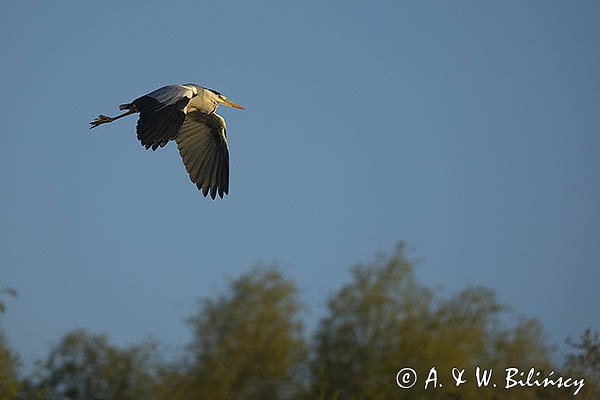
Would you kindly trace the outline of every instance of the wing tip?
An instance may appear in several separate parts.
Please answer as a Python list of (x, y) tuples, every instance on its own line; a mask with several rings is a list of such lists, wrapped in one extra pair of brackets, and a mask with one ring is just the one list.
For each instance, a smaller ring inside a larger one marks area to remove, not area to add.
[(194, 184), (204, 197), (210, 197), (213, 201), (218, 197), (222, 199), (229, 194), (228, 188), (224, 188), (221, 186), (204, 186), (199, 182)]

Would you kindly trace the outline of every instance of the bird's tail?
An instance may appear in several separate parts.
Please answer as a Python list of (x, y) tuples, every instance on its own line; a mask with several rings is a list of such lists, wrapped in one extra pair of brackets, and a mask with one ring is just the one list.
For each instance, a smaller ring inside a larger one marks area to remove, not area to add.
[(126, 109), (131, 110), (133, 106), (134, 107), (133, 103), (127, 103), (123, 104), (120, 104), (119, 107), (120, 110), (124, 110)]

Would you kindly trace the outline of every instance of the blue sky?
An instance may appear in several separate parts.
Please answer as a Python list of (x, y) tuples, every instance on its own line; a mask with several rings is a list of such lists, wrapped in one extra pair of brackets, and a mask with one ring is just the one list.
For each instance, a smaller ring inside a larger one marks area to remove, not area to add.
[[(307, 306), (306, 319), (312, 326), (322, 313), (326, 296), (349, 279), (348, 268), (404, 240), (412, 250), (421, 282), (450, 294), (472, 284), (496, 289), (500, 301), (544, 323), (550, 343), (557, 344), (589, 327), (600, 329), (598, 248), (600, 236), (600, 25), (600, 5), (595, 1), (417, 2), (147, 2), (142, 6), (129, 2), (6, 2), (0, 15), (1, 87), (0, 179), (4, 186), (0, 202), (0, 284), (18, 289), (19, 299), (7, 300), (8, 312), (2, 319), (11, 343), (27, 362), (40, 357), (69, 330), (79, 327), (108, 334), (116, 343), (130, 344), (151, 335), (176, 352), (190, 336), (183, 320), (197, 308), (197, 298), (218, 294), (231, 279), (258, 262), (276, 262), (297, 282)], [(134, 117), (88, 131), (88, 122), (100, 113), (114, 115), (119, 105), (165, 84), (195, 82), (218, 90), (248, 110), (219, 109), (227, 120), (231, 159), (231, 195), (215, 202), (203, 198), (189, 181), (174, 144), (154, 153), (143, 149), (136, 140)]]

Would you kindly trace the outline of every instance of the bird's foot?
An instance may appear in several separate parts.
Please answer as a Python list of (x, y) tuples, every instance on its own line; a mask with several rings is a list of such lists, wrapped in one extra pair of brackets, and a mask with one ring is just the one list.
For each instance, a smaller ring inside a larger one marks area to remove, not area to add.
[(90, 129), (94, 128), (102, 124), (111, 122), (115, 119), (114, 118), (104, 115), (99, 115), (97, 118), (90, 122)]

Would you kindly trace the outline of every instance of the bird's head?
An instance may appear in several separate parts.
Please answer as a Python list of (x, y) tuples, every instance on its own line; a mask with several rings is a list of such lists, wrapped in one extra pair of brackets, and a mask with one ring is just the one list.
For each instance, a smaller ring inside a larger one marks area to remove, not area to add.
[(213, 94), (213, 99), (217, 104), (221, 104), (227, 106), (243, 110), (245, 110), (245, 108), (233, 102), (228, 99), (222, 94), (216, 91), (211, 89), (206, 89)]

